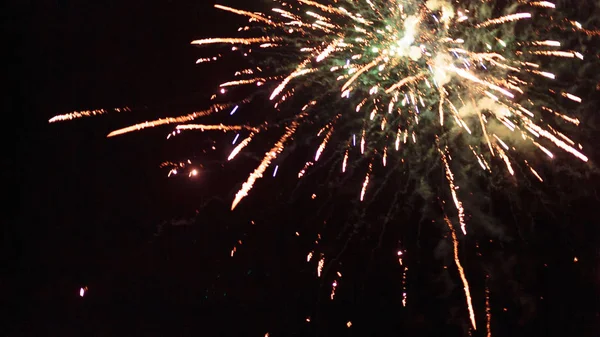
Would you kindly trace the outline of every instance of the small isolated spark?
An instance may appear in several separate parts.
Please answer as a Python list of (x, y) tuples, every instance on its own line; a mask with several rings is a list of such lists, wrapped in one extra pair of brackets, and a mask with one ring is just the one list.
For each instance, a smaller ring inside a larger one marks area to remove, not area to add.
[(80, 297), (84, 297), (88, 289), (88, 287), (86, 286), (82, 287), (81, 287), (79, 291), (79, 295)]

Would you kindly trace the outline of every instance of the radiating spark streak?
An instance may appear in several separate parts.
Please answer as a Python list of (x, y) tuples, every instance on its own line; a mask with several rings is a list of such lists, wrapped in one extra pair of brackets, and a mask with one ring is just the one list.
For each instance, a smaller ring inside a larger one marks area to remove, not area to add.
[(454, 176), (450, 168), (446, 154), (440, 149), (438, 149), (441, 155), (442, 162), (444, 163), (445, 171), (452, 197), (456, 208), (458, 212), (459, 220), (463, 234), (466, 235), (466, 224), (464, 218), (464, 209), (462, 203), (458, 198), (456, 191), (458, 188), (455, 184), (454, 180)]
[(317, 62), (321, 62), (323, 60), (336, 49), (337, 45), (343, 41), (339, 39), (337, 40), (336, 40), (326, 47), (324, 51), (320, 54), (317, 56), (316, 60)]
[[(563, 141), (559, 139), (551, 133), (532, 123), (528, 125), (530, 127), (540, 134), (540, 136), (547, 138), (560, 148), (570, 153), (584, 162), (588, 162), (588, 157), (578, 151), (574, 148)], [(544, 151), (549, 154), (549, 156), (553, 157), (549, 151), (545, 150), (541, 147)]]
[(418, 74), (420, 75), (410, 76), (405, 78), (393, 85), (389, 88), (384, 91), (389, 94), (390, 93), (405, 85), (406, 84), (411, 83), (420, 79), (424, 77), (426, 75), (424, 74)]
[(576, 56), (576, 54), (572, 52), (562, 51), (529, 51), (528, 54), (539, 55), (550, 56), (563, 57), (568, 58), (572, 58)]
[(486, 27), (492, 25), (502, 24), (507, 22), (531, 18), (531, 13), (515, 13), (517, 14), (512, 14), (497, 18), (490, 19), (482, 23), (475, 25), (475, 28), (481, 28)]
[(243, 140), (239, 145), (234, 148), (230, 154), (227, 160), (229, 161), (233, 159), (241, 150), (249, 144), (252, 139), (254, 135), (254, 133), (251, 133), (248, 137)]
[(225, 125), (221, 124), (217, 125), (192, 124), (185, 124), (183, 125), (179, 125), (175, 128), (178, 130), (194, 130), (209, 131), (213, 130), (224, 131), (234, 131), (247, 130), (257, 132), (261, 129), (255, 127), (243, 125)]
[(246, 16), (269, 25), (276, 26), (272, 21), (260, 15), (250, 12), (237, 9), (217, 4), (214, 5), (215, 8), (234, 13), (239, 15)]
[(342, 172), (345, 173), (347, 164), (348, 156), (348, 149), (346, 149), (343, 160), (342, 165)]
[(383, 56), (381, 56), (364, 66), (359, 69), (346, 83), (342, 86), (341, 91), (345, 91), (359, 76), (370, 69), (374, 67), (378, 64), (383, 60)]
[(372, 164), (369, 164), (369, 168), (364, 180), (360, 195), (360, 201), (363, 201), (369, 181), (371, 172), (372, 170)]
[(270, 164), (277, 156), (283, 150), (285, 142), (294, 134), (299, 124), (299, 120), (296, 120), (288, 127), (286, 132), (273, 147), (270, 151), (265, 154), (265, 156), (260, 164), (250, 176), (249, 176), (247, 181), (243, 184), (241, 189), (237, 193), (231, 207), (232, 211), (242, 199), (248, 195), (248, 193), (252, 188), (256, 180), (262, 178), (263, 174)]
[(582, 99), (580, 97), (573, 95), (569, 93), (561, 93), (562, 96), (579, 103), (583, 102), (582, 101)]
[(329, 129), (324, 139), (318, 149), (315, 155), (315, 162), (318, 161), (328, 142), (334, 130), (334, 126), (333, 125), (337, 119), (340, 115), (339, 114), (329, 127)]
[(540, 144), (534, 141), (533, 143), (541, 150), (547, 155), (551, 158), (554, 158), (554, 155), (550, 151)]
[(309, 73), (317, 71), (317, 69), (301, 69), (292, 73), (281, 82), (273, 91), (269, 99), (272, 100), (278, 95), (281, 93), (281, 92), (285, 87), (293, 78), (305, 75)]
[(307, 5), (312, 6), (319, 9), (329, 13), (342, 15), (346, 15), (346, 12), (343, 11), (332, 7), (331, 6), (327, 6), (314, 1), (308, 0), (298, 0), (299, 3), (303, 3)]
[(529, 5), (533, 6), (549, 8), (555, 8), (555, 4), (547, 1), (538, 1), (534, 2), (530, 2)]
[(468, 309), (471, 322), (474, 330), (476, 330), (476, 325), (475, 316), (472, 304), (469, 285), (463, 268), (460, 261), (458, 251), (458, 240), (453, 226), (451, 222), (446, 215), (444, 217), (445, 221), (450, 230), (453, 242), (454, 252), (454, 260), (460, 275), (464, 288), (466, 299)]
[(214, 44), (240, 44), (247, 45), (259, 43), (277, 42), (282, 40), (277, 37), (258, 37), (256, 38), (210, 38), (195, 40), (190, 43), (193, 44), (199, 45)]
[(361, 148), (361, 154), (364, 154), (365, 146), (365, 135), (366, 131), (364, 130), (363, 129), (361, 140), (360, 146)]
[(241, 80), (231, 81), (220, 84), (220, 87), (239, 86), (238, 85), (252, 84), (258, 82), (265, 82), (268, 80), (264, 78), (254, 78), (252, 79)]
[(307, 256), (306, 261), (309, 262), (310, 262), (311, 258), (312, 260), (313, 253), (312, 251), (308, 253)]
[(108, 109), (85, 110), (79, 111), (75, 111), (65, 114), (58, 115), (53, 117), (49, 119), (49, 123), (53, 123), (58, 122), (93, 116), (105, 114), (111, 111), (119, 112), (126, 111), (131, 111), (131, 109), (127, 107), (122, 108)]
[(513, 175), (514, 175), (514, 171), (511, 164), (510, 160), (502, 148), (496, 146), (496, 149), (500, 157), (505, 163), (510, 174)]
[(452, 65), (452, 66), (448, 67), (448, 69), (453, 71), (460, 76), (471, 81), (487, 87), (493, 90), (501, 92), (501, 93), (510, 98), (514, 98), (514, 95), (505, 89), (503, 88), (488, 82), (484, 81), (480, 79), (474, 75), (462, 69), (456, 68), (456, 67)]
[(161, 125), (178, 123), (182, 123), (191, 121), (199, 117), (207, 116), (224, 109), (228, 108), (232, 104), (217, 104), (206, 110), (196, 112), (186, 115), (177, 117), (173, 117), (161, 118), (156, 120), (140, 123), (113, 131), (108, 134), (107, 137), (111, 137), (131, 132), (140, 130), (151, 127), (155, 127)]

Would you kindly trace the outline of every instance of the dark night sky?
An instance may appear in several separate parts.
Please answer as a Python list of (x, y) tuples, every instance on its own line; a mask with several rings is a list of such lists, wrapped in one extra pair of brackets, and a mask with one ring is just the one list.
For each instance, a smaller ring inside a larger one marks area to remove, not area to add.
[[(6, 311), (0, 333), (6, 336), (259, 336), (349, 335), (362, 336), (459, 336), (465, 313), (459, 291), (445, 296), (444, 280), (429, 279), (428, 264), (437, 265), (432, 249), (441, 237), (434, 238), (411, 278), (410, 309), (400, 309), (400, 270), (391, 253), (398, 246), (393, 231), (372, 259), (370, 255), (377, 241), (364, 239), (346, 254), (346, 261), (355, 261), (356, 266), (346, 266), (337, 302), (316, 305), (318, 294), (325, 299), (329, 289), (321, 290), (312, 264), (302, 264), (313, 238), (292, 236), (309, 218), (314, 206), (309, 202), (287, 203), (276, 192), (279, 183), (265, 180), (264, 185), (255, 189), (256, 197), (235, 213), (227, 211), (234, 189), (253, 167), (251, 158), (233, 167), (220, 168), (225, 151), (205, 151), (222, 137), (202, 136), (179, 142), (165, 142), (166, 128), (106, 140), (106, 133), (132, 122), (207, 106), (207, 93), (216, 85), (221, 67), (197, 67), (194, 61), (204, 53), (188, 44), (194, 38), (235, 33), (234, 17), (212, 9), (213, 1), (55, 1), (15, 1), (1, 16), (9, 34), (8, 97), (4, 102), (5, 128), (14, 130), (2, 180), (17, 183), (18, 207), (9, 209), (9, 225), (4, 236), (0, 298)], [(553, 229), (566, 228), (565, 221), (581, 232), (563, 236), (551, 231), (540, 231), (557, 245), (544, 244), (538, 253), (530, 254), (536, 242), (523, 249), (508, 247), (505, 256), (519, 256), (517, 264), (538, 269), (542, 261), (552, 261), (552, 269), (538, 272), (522, 271), (527, 290), (510, 281), (497, 287), (497, 335), (525, 335), (598, 336), (598, 230), (593, 228), (595, 200), (580, 200), (555, 220), (540, 220)], [(196, 181), (167, 180), (159, 162), (189, 154), (206, 168)], [(135, 106), (137, 112), (109, 115), (67, 123), (47, 125), (48, 118), (70, 110)], [(192, 226), (164, 227), (156, 237), (160, 221), (194, 216), (196, 209), (202, 212)], [(514, 303), (536, 301), (536, 312), (529, 316)], [(232, 246), (240, 239), (244, 241), (233, 259), (228, 256)], [(323, 318), (317, 325), (304, 322), (305, 317), (314, 315)], [(81, 286), (90, 287), (85, 299), (77, 295)], [(573, 254), (579, 252), (579, 265), (572, 264)], [(523, 290), (537, 299), (515, 295)], [(351, 329), (344, 328), (349, 319), (356, 325)], [(264, 197), (270, 200), (267, 208), (259, 200)], [(507, 272), (510, 279), (520, 272)], [(244, 4), (238, 0), (226, 4)]]

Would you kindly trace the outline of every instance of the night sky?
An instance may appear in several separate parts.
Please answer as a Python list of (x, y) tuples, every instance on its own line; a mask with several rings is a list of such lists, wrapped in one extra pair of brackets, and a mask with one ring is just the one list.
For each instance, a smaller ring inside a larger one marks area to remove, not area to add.
[[(195, 60), (208, 54), (189, 44), (193, 39), (217, 35), (232, 36), (243, 21), (232, 15), (212, 9), (212, 1), (42, 1), (14, 1), (2, 15), (8, 38), (8, 94), (2, 105), (9, 156), (4, 158), (3, 180), (17, 189), (7, 193), (8, 222), (2, 244), (0, 298), (4, 311), (0, 332), (4, 336), (263, 336), (268, 332), (272, 336), (462, 336), (469, 322), (455, 268), (437, 254), (444, 237), (438, 227), (426, 226), (417, 233), (388, 227), (384, 240), (378, 238), (382, 229), (373, 215), (354, 230), (330, 225), (341, 233), (354, 233), (341, 261), (344, 273), (334, 302), (328, 300), (331, 278), (317, 279), (315, 263), (305, 263), (319, 225), (312, 222), (318, 205), (302, 195), (309, 187), (303, 186), (294, 194), (296, 171), (283, 172), (280, 180), (264, 178), (235, 212), (228, 211), (232, 197), (262, 154), (260, 145), (234, 165), (221, 166), (233, 134), (200, 135), (166, 141), (169, 126), (109, 139), (105, 135), (114, 129), (160, 116), (174, 116), (206, 107), (216, 85), (228, 77), (236, 65), (197, 66)], [(484, 246), (483, 251), (494, 265), (491, 283), (492, 336), (600, 336), (600, 285), (597, 174), (574, 181), (556, 179), (559, 186), (584, 186), (590, 193), (566, 197), (557, 192), (548, 194), (554, 209), (531, 209), (535, 216), (520, 239)], [(484, 293), (486, 272), (474, 257), (467, 254), (479, 323), (485, 325)], [(131, 106), (134, 112), (117, 113), (65, 123), (47, 124), (50, 117), (68, 111)], [(201, 173), (196, 178), (167, 179), (160, 162), (190, 158)], [(409, 252), (408, 307), (402, 308), (402, 271), (394, 255), (401, 239)], [(347, 244), (347, 235), (332, 235), (327, 248), (330, 256), (336, 256)], [(402, 226), (416, 226), (422, 216), (413, 209), (402, 220)], [(332, 212), (342, 213), (354, 204), (340, 202)], [(518, 222), (529, 216), (507, 214), (505, 220)], [(251, 8), (250, 1), (232, 0), (226, 3)], [(80, 287), (89, 287), (83, 299), (79, 294)], [(473, 336), (485, 336), (484, 328)]]

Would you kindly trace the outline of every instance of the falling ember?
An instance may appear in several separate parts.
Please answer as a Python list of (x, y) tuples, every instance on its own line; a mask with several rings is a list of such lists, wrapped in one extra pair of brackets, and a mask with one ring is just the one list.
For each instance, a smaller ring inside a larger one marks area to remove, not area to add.
[(475, 316), (472, 304), (469, 285), (459, 258), (458, 251), (458, 240), (453, 225), (446, 215), (444, 218), (447, 225), (451, 232), (453, 242), (454, 250), (454, 260), (460, 275), (462, 282), (463, 282), (466, 299), (468, 309), (471, 322), (474, 330), (476, 330)]
[(337, 281), (334, 281), (332, 284), (332, 290), (330, 295), (330, 299), (333, 300), (335, 296), (335, 291), (338, 284)]
[(342, 165), (342, 172), (344, 173), (346, 170), (347, 163), (348, 157), (348, 149), (346, 149), (343, 160)]
[(487, 332), (486, 337), (491, 337), (491, 318), (490, 299), (490, 292), (488, 287), (486, 286), (485, 292), (486, 298), (485, 296), (486, 316), (486, 326)]
[(322, 270), (324, 266), (325, 258), (326, 257), (322, 256), (318, 263), (317, 269), (317, 273), (318, 277), (321, 277)]
[(363, 201), (365, 195), (366, 189), (368, 185), (369, 181), (369, 177), (372, 170), (372, 164), (369, 164), (369, 169), (365, 177), (362, 188), (360, 196), (360, 201)]
[(444, 164), (446, 173), (446, 177), (448, 181), (450, 190), (456, 207), (458, 211), (459, 217), (459, 222), (461, 226), (461, 229), (464, 235), (466, 235), (466, 225), (464, 219), (464, 209), (461, 202), (458, 198), (456, 191), (458, 188), (454, 182), (454, 177), (450, 168), (447, 158), (446, 154), (440, 150), (439, 150), (442, 160)]
[(349, 320), (346, 324), (346, 325), (349, 329), (352, 325), (352, 322), (350, 321)]

